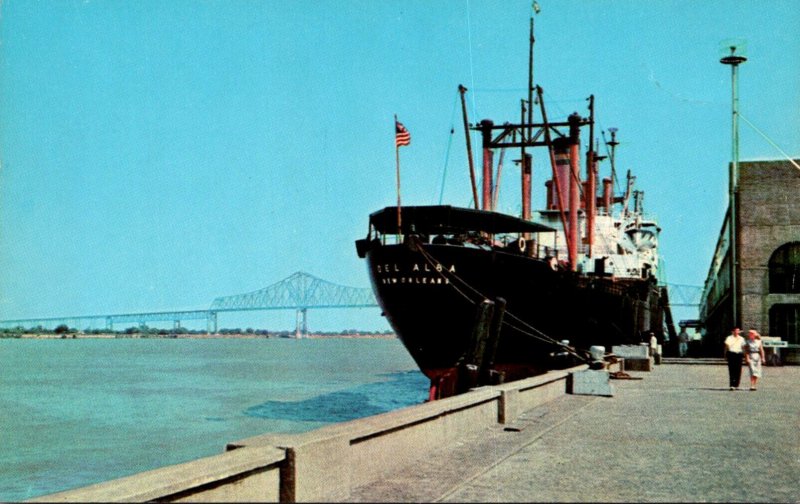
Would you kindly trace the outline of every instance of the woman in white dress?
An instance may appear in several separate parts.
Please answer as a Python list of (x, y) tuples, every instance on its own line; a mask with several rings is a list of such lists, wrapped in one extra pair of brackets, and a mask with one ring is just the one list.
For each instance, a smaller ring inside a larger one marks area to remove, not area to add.
[(757, 390), (757, 381), (762, 375), (762, 364), (765, 359), (764, 350), (760, 335), (756, 330), (752, 329), (748, 331), (748, 337), (745, 350), (745, 361), (748, 366), (750, 373), (751, 391)]

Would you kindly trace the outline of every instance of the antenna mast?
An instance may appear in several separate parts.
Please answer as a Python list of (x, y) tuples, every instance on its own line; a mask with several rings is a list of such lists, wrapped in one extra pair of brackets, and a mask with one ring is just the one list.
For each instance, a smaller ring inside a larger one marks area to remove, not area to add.
[[(529, 41), (529, 61), (528, 84), (528, 115), (527, 120), (528, 124), (527, 133), (528, 138), (530, 138), (532, 134), (533, 116), (533, 92), (534, 94), (533, 77), (534, 51), (535, 36), (534, 38), (534, 17), (532, 13), (530, 18)], [(534, 2), (533, 8), (535, 12), (539, 11), (538, 3)]]
[[(520, 165), (521, 171), (522, 209), (522, 218), (526, 220), (531, 220), (531, 190), (532, 168), (532, 155), (526, 154), (525, 142), (532, 140), (533, 134), (534, 83), (533, 79), (534, 49), (535, 38), (534, 33), (534, 14), (540, 11), (538, 3), (534, 0), (532, 7), (533, 12), (530, 17), (529, 38), (529, 60), (527, 108), (525, 103), (522, 104), (522, 114), (521, 121), (528, 124), (520, 130), (522, 140)], [(530, 240), (530, 233), (525, 232), (524, 239)], [(525, 116), (527, 111), (527, 121)]]
[(616, 182), (615, 152), (616, 146), (620, 144), (616, 139), (616, 132), (619, 130), (615, 127), (612, 127), (607, 130), (611, 133), (611, 140), (605, 143), (610, 147), (610, 153), (611, 177), (612, 183)]

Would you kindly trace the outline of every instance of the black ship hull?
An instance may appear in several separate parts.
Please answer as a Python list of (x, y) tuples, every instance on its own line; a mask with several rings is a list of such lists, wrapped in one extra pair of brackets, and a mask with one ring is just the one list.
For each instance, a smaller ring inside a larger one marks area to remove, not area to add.
[[(387, 319), (419, 367), (432, 380), (432, 387), (455, 388), (456, 376), (474, 344), (474, 334), (481, 301), (502, 298), (505, 302), (504, 322), (500, 328), (491, 366), (509, 380), (530, 376), (564, 365), (563, 347), (553, 341), (569, 340), (569, 347), (588, 350), (592, 345), (603, 345), (609, 352), (613, 345), (640, 343), (645, 332), (662, 328), (662, 306), (659, 289), (653, 279), (617, 279), (601, 276), (589, 276), (556, 267), (546, 260), (499, 249), (489, 249), (459, 245), (422, 243), (418, 240), (407, 240), (405, 244), (383, 245), (374, 241), (365, 253), (373, 289)], [(436, 394), (451, 395), (458, 390), (439, 390)]]

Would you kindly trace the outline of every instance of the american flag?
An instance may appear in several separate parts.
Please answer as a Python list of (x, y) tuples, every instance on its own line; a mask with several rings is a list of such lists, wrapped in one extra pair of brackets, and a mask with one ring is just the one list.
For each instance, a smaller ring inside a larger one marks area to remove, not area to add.
[(410, 134), (403, 124), (395, 120), (396, 128), (396, 147), (402, 146), (406, 146), (410, 145)]

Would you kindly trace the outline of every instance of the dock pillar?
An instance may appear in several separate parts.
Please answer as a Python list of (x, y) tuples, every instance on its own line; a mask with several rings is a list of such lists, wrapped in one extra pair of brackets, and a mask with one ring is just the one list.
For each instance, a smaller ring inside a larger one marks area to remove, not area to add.
[(487, 345), (490, 335), (490, 329), (495, 303), (489, 299), (485, 299), (477, 306), (476, 317), (471, 336), (470, 345), (458, 365), (458, 382), (456, 388), (458, 393), (463, 393), (474, 387), (478, 386), (481, 377), (480, 372), (483, 367)]

